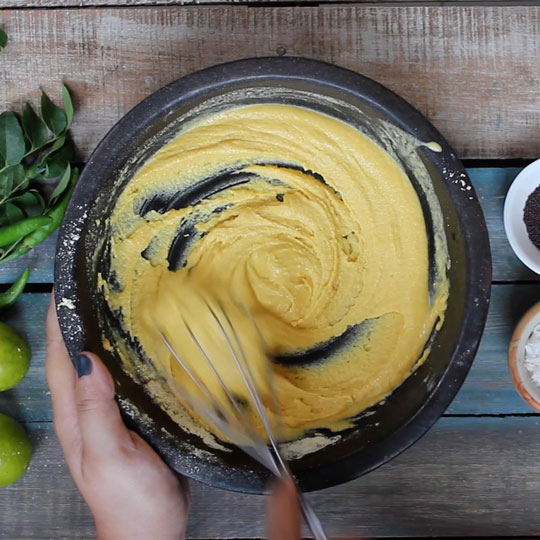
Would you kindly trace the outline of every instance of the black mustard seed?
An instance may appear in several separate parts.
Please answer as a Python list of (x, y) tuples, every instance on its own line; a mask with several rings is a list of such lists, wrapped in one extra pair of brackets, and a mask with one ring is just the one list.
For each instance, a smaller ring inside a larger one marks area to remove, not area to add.
[(529, 238), (534, 245), (540, 250), (540, 185), (529, 195), (525, 204), (523, 218)]

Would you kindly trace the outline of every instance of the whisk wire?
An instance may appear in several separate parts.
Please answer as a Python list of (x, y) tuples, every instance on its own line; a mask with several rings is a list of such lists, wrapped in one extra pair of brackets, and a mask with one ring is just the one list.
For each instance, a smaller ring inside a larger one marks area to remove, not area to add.
[[(280, 451), (263, 404), (258, 393), (253, 373), (247, 359), (239, 337), (226, 311), (220, 306), (220, 307), (238, 347), (242, 358), (243, 370), (237, 356), (233, 353), (234, 360), (257, 410), (257, 412), (262, 422), (269, 441), (272, 447), (276, 461), (282, 472), (281, 476), (287, 477), (296, 483), (292, 474), (286, 462), (283, 458)], [(307, 502), (300, 491), (298, 490), (299, 499), (303, 515), (306, 521), (315, 537), (315, 540), (326, 540), (327, 538), (321, 523), (312, 508)], [(228, 337), (217, 316), (208, 303), (209, 308), (217, 322), (226, 341), (229, 342)], [(253, 317), (250, 317), (260, 337), (263, 337)], [(229, 344), (232, 352), (233, 347)]]
[(205, 351), (200, 342), (195, 336), (195, 335), (187, 321), (184, 320), (184, 323), (188, 332), (192, 338), (201, 354), (210, 368), (213, 374), (214, 374), (227, 397), (235, 409), (236, 413), (241, 417), (245, 417), (245, 415), (238, 405), (237, 401), (232, 394), (219, 373)]
[(278, 460), (280, 466), (285, 469), (285, 465), (280, 455), (277, 445), (277, 441), (275, 440), (271, 426), (259, 393), (256, 389), (256, 382), (248, 362), (240, 339), (226, 311), (220, 306), (225, 319), (238, 348), (241, 359), (234, 352), (234, 348), (231, 343), (226, 331), (212, 307), (207, 303), (212, 314), (220, 329), (221, 333), (228, 344), (232, 354), (233, 359), (254, 404), (258, 415), (264, 427), (269, 440)]
[(171, 353), (189, 377), (211, 403), (214, 410), (202, 401), (180, 387), (172, 377), (164, 370), (167, 381), (176, 391), (179, 395), (192, 409), (197, 411), (210, 423), (214, 425), (232, 441), (239, 446), (251, 457), (265, 466), (274, 474), (280, 478), (282, 472), (276, 467), (274, 459), (262, 439), (258, 442), (258, 437), (252, 429), (250, 436), (246, 437), (245, 429), (250, 427), (249, 424), (242, 423), (237, 420), (233, 423), (230, 418), (226, 421), (223, 409), (209, 392), (200, 380), (181, 358), (164, 335), (158, 330), (160, 337)]
[[(229, 330), (230, 335), (212, 306), (205, 297), (204, 301), (224, 340), (251, 398), (269, 441), (272, 452), (255, 430), (246, 412), (242, 410), (193, 330), (184, 318), (183, 322), (191, 338), (234, 408), (232, 416), (225, 407), (221, 406), (202, 381), (184, 361), (159, 329), (158, 332), (165, 345), (179, 364), (203, 395), (211, 404), (214, 410), (179, 387), (167, 372), (167, 381), (173, 385), (183, 399), (208, 421), (213, 424), (225, 435), (251, 457), (280, 478), (286, 477), (296, 483), (287, 463), (282, 456), (259, 392), (253, 372), (249, 364), (240, 339), (226, 311), (220, 303), (218, 305)], [(317, 516), (300, 491), (298, 491), (299, 500), (304, 518), (316, 540), (327, 540), (327, 536)], [(277, 410), (277, 400), (271, 384), (268, 383), (270, 395), (275, 414)], [(249, 315), (263, 343), (262, 334), (253, 317)], [(236, 346), (238, 352), (236, 352), (232, 340)]]

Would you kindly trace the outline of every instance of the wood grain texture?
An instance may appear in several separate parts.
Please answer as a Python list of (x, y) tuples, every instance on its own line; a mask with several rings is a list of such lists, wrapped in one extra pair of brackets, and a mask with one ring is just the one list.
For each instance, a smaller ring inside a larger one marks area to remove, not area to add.
[(77, 110), (74, 135), (84, 159), (110, 127), (129, 109), (159, 87), (187, 73), (222, 62), (249, 56), (297, 55), (320, 59), (359, 71), (396, 91), (422, 111), (448, 138), (461, 157), (475, 158), (536, 157), (540, 152), (540, 102), (537, 97), (540, 79), (540, 7), (374, 7), (325, 5), (321, 7), (268, 7), (255, 9), (248, 7), (142, 7), (138, 9), (109, 8), (105, 9), (0, 10), (0, 24), (10, 36), (10, 42), (3, 55), (0, 76), (0, 108), (4, 108), (35, 99), (40, 84), (54, 96), (59, 96), (60, 81), (65, 80), (75, 92)]
[(260, 5), (289, 3), (298, 5), (307, 4), (366, 4), (370, 5), (387, 4), (418, 5), (418, 4), (453, 5), (465, 4), (482, 5), (528, 5), (535, 4), (534, 0), (405, 0), (295, 0), (172, 0), (0, 0), (0, 8), (35, 7), (60, 8), (69, 7), (125, 7), (148, 6), (188, 6), (211, 5), (223, 5), (248, 4), (253, 7)]
[[(529, 408), (517, 395), (509, 379), (506, 364), (506, 349), (513, 328), (526, 309), (540, 298), (540, 285), (508, 285), (494, 287), (491, 308), (486, 329), (477, 359), (463, 388), (447, 412), (451, 414), (510, 414), (531, 412)], [(34, 360), (28, 377), (14, 390), (0, 394), (0, 408), (21, 419), (50, 420), (49, 400), (44, 384), (44, 332), (43, 323), (47, 306), (47, 295), (33, 294), (23, 296), (19, 305), (5, 315), (14, 326), (27, 334), (34, 351)], [(485, 211), (490, 234), (494, 262), (495, 278), (504, 281), (528, 279), (533, 276), (514, 256), (506, 240), (502, 226), (502, 205), (506, 191), (519, 169), (471, 169), (470, 173)], [(28, 254), (38, 266), (32, 277), (38, 281), (50, 282), (52, 277), (53, 241)], [(0, 280), (10, 282), (28, 262), (24, 258), (14, 262), (12, 267), (0, 267)]]
[(41, 293), (34, 294), (24, 293), (13, 307), (3, 312), (1, 320), (11, 326), (23, 336), (31, 348), (32, 356), (30, 367), (28, 373), (21, 383), (11, 390), (0, 392), (0, 412), (7, 414), (19, 420), (26, 421), (52, 420), (52, 413), (50, 397), (45, 377), (45, 352), (46, 348), (45, 331), (45, 325), (46, 315), (49, 303), (49, 294)]
[[(513, 330), (519, 319), (530, 306), (540, 300), (540, 284), (533, 285), (495, 285), (493, 289), (492, 302), (485, 331), (478, 354), (466, 381), (447, 411), (451, 415), (522, 414), (535, 412), (519, 397), (513, 386), (508, 371), (506, 357), (508, 344)], [(24, 294), (18, 304), (2, 318), (23, 334), (29, 341), (33, 354), (31, 366), (27, 377), (14, 389), (0, 393), (0, 410), (20, 420), (33, 421), (52, 421), (49, 393), (45, 383), (45, 334), (44, 323), (49, 300), (49, 294)]]
[(52, 283), (54, 275), (54, 255), (58, 233), (56, 232), (49, 237), (26, 254), (17, 259), (0, 264), (0, 283), (3, 284), (13, 283), (22, 270), (27, 267), (32, 271), (29, 278), (29, 283)]
[(477, 356), (463, 386), (448, 409), (446, 414), (510, 414), (535, 412), (519, 396), (512, 383), (507, 365), (507, 352), (510, 339), (516, 325), (523, 314), (534, 304), (540, 300), (540, 284), (532, 285), (493, 285), (492, 296), (488, 318)]
[[(533, 536), (540, 532), (535, 516), (540, 492), (537, 455), (540, 442), (540, 419), (536, 417), (520, 418), (442, 418), (426, 436), (403, 454), (371, 474), (344, 485), (307, 495), (332, 538), (399, 536)], [(75, 489), (63, 460), (50, 423), (27, 424), (36, 452), (27, 475), (17, 483), (0, 491), (0, 537), (11, 540), (74, 539), (94, 539), (93, 523), (88, 510)], [(264, 498), (226, 492), (191, 482), (193, 501), (188, 532), (189, 539), (210, 538), (257, 538), (264, 534)]]
[[(507, 239), (504, 227), (503, 218), (504, 203), (509, 187), (521, 169), (517, 168), (479, 168), (467, 170), (482, 206), (488, 230), (491, 247), (493, 270), (493, 278), (494, 282), (523, 281), (538, 281), (540, 277), (525, 266), (514, 253)], [(523, 219), (520, 215), (515, 219)]]

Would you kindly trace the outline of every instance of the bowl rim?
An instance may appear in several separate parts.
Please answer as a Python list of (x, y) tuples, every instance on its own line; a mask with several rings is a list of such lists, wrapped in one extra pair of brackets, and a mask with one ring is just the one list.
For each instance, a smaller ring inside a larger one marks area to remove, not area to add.
[[(440, 166), (452, 171), (452, 176), (444, 175), (445, 186), (456, 207), (459, 224), (466, 235), (465, 254), (467, 269), (476, 279), (468, 281), (464, 295), (464, 314), (456, 345), (440, 379), (428, 393), (424, 402), (408, 420), (387, 437), (338, 461), (299, 472), (298, 479), (301, 488), (306, 491), (326, 488), (351, 480), (376, 468), (401, 453), (424, 435), (443, 413), (459, 390), (469, 370), (477, 350), (486, 320), (491, 288), (491, 257), (488, 234), (480, 204), (463, 166), (448, 143), (429, 121), (401, 97), (371, 79), (350, 70), (320, 61), (296, 57), (264, 57), (244, 59), (213, 66), (180, 78), (150, 95), (119, 120), (96, 147), (82, 173), (60, 231), (55, 262), (55, 294), (59, 320), (69, 353), (73, 356), (86, 346), (75, 280), (78, 264), (78, 251), (72, 240), (80, 236), (88, 209), (98, 188), (101, 175), (111, 164), (101, 155), (126, 145), (123, 134), (142, 125), (141, 114), (149, 122), (173, 103), (178, 104), (180, 99), (187, 101), (211, 89), (239, 83), (259, 82), (270, 79), (291, 82), (305, 82), (340, 91), (362, 100), (385, 112), (398, 125), (410, 132), (422, 140), (435, 141), (441, 145)], [(261, 493), (261, 487), (257, 482), (240, 485), (231, 484), (231, 477), (217, 480), (212, 477), (212, 469), (203, 467), (195, 474), (168, 456), (163, 456), (168, 463), (179, 472), (210, 485), (236, 491)], [(461, 178), (456, 184), (455, 177)]]
[[(527, 191), (528, 195), (524, 197), (520, 196), (519, 190), (523, 187), (529, 184), (535, 173), (539, 179), (534, 183), (535, 187), (540, 186), (540, 159), (537, 159), (523, 168), (517, 175), (512, 182), (506, 194), (503, 211), (503, 221), (506, 236), (513, 251), (520, 261), (531, 270), (537, 274), (540, 274), (540, 251), (531, 241), (528, 236), (522, 215), (527, 198), (534, 189)], [(538, 261), (535, 261), (528, 251), (529, 250), (534, 253), (538, 253)], [(521, 240), (525, 241), (525, 247), (523, 244)]]
[[(540, 301), (526, 311), (516, 326), (512, 335), (509, 345), (507, 358), (510, 374), (514, 385), (517, 391), (525, 402), (535, 410), (540, 413), (540, 399), (535, 398), (527, 389), (520, 371), (519, 366), (522, 356), (522, 350), (528, 337), (536, 325), (540, 324)], [(540, 386), (538, 389), (540, 396)]]

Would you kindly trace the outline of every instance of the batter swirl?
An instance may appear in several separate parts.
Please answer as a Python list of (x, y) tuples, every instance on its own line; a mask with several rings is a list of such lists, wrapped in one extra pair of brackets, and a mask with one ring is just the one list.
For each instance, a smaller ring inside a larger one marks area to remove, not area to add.
[(148, 359), (162, 359), (166, 369), (182, 384), (182, 377), (144, 314), (183, 303), (187, 283), (219, 296), (225, 290), (253, 311), (272, 355), (280, 408), (286, 430), (285, 438), (292, 439), (310, 430), (325, 427), (341, 429), (349, 419), (378, 402), (395, 389), (427, 355), (428, 338), (443, 320), (448, 290), (445, 272), (430, 280), (430, 263), (446, 269), (446, 245), (439, 243), (432, 254), (428, 248), (428, 230), (418, 195), (406, 174), (389, 154), (353, 126), (312, 110), (288, 105), (266, 104), (233, 108), (205, 117), (189, 125), (145, 163), (122, 191), (110, 220), (110, 270), (101, 280), (108, 306), (121, 316), (121, 327), (138, 345)]

